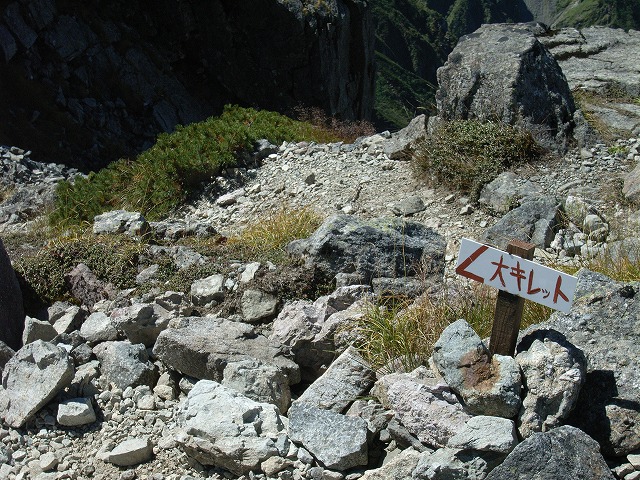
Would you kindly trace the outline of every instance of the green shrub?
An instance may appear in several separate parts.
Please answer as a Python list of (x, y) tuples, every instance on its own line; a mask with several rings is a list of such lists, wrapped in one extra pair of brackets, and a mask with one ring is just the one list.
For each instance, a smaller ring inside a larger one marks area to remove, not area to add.
[(424, 177), (433, 185), (442, 185), (450, 189), (460, 191), (471, 196), (476, 201), (482, 187), (494, 179), (507, 168), (515, 164), (539, 157), (540, 151), (530, 132), (500, 122), (482, 122), (474, 120), (446, 122), (441, 124), (432, 135), (427, 136), (417, 148), (414, 157), (414, 166), (418, 175)]
[(104, 169), (85, 178), (79, 178), (72, 182), (62, 182), (58, 188), (55, 208), (50, 218), (54, 224), (63, 226), (93, 222), (94, 216), (103, 212), (121, 208), (141, 212), (150, 220), (159, 219), (171, 212), (204, 182), (209, 181), (220, 173), (222, 169), (236, 165), (238, 154), (251, 148), (257, 140), (264, 138), (276, 144), (286, 141), (316, 141), (320, 135), (323, 140), (327, 140), (327, 132), (306, 123), (296, 121), (276, 113), (232, 106), (227, 106), (221, 116), (186, 126), (178, 126), (173, 133), (159, 135), (156, 144), (133, 160), (122, 159), (113, 163)]
[(32, 255), (24, 255), (16, 260), (14, 267), (18, 275), (35, 298), (27, 300), (49, 303), (69, 297), (64, 277), (79, 263), (85, 263), (98, 278), (119, 288), (126, 288), (134, 286), (137, 273), (138, 258), (143, 248), (141, 244), (125, 238), (108, 236), (98, 237), (89, 235), (55, 239)]

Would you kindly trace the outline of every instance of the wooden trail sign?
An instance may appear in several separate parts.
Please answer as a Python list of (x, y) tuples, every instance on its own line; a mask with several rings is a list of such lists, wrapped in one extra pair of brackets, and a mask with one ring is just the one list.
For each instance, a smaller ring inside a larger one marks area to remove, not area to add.
[(575, 277), (531, 261), (535, 247), (533, 244), (517, 241), (510, 242), (507, 252), (463, 238), (461, 244), (456, 272), (465, 277), (500, 289), (497, 302), (490, 344), (490, 352), (506, 355), (513, 355), (522, 316), (522, 312), (525, 299), (565, 312), (569, 311), (572, 303), (577, 282)]

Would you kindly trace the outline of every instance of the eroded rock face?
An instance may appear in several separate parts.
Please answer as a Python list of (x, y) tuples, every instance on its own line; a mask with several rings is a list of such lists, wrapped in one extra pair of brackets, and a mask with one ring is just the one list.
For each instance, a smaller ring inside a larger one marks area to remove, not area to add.
[(544, 32), (544, 26), (527, 24), (488, 24), (482, 26), (472, 34), (462, 37), (444, 65), (437, 73), (439, 88), (436, 94), (438, 114), (443, 120), (465, 119), (476, 119), (486, 121), (496, 120), (530, 129), (538, 141), (548, 148), (564, 151), (573, 127), (574, 102), (565, 77), (553, 56), (536, 38), (535, 34)]
[(547, 431), (560, 425), (561, 421), (567, 417), (575, 406), (586, 372), (586, 361), (581, 350), (570, 344), (563, 335), (553, 331), (539, 330), (524, 338), (519, 345), (528, 347), (515, 357), (524, 377), (525, 391), (522, 407), (518, 415), (519, 433), (522, 438), (526, 438), (534, 432)]
[(14, 350), (19, 349), (22, 344), (22, 335), (24, 326), (25, 316), (22, 301), (22, 294), (12, 266), (1, 239), (0, 240), (0, 283), (2, 287), (0, 290), (0, 340)]
[[(374, 23), (367, 2), (360, 0), (331, 0), (318, 3), (310, 2), (269, 0), (157, 2), (151, 10), (140, 0), (111, 4), (108, 9), (95, 0), (85, 3), (86, 10), (52, 0), (44, 0), (31, 4), (14, 1), (0, 13), (0, 60), (8, 73), (6, 89), (15, 94), (0, 106), (6, 122), (2, 132), (19, 143), (30, 144), (49, 160), (65, 159), (79, 167), (96, 167), (120, 157), (130, 156), (153, 144), (158, 132), (173, 130), (177, 124), (189, 124), (220, 112), (224, 104), (235, 103), (282, 111), (301, 105), (318, 107), (345, 119), (370, 118), (373, 101), (374, 67)], [(20, 96), (21, 91), (39, 94), (38, 113), (22, 109), (33, 102)], [(33, 119), (25, 123), (16, 119), (19, 114)], [(24, 68), (32, 80), (24, 81)]]

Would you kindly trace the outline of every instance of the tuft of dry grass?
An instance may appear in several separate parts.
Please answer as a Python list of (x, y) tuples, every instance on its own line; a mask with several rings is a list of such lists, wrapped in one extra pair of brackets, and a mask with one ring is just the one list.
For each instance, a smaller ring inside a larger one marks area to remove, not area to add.
[(313, 125), (320, 130), (316, 133), (324, 132), (325, 136), (325, 142), (329, 143), (337, 141), (342, 141), (346, 143), (352, 143), (359, 137), (375, 135), (376, 131), (375, 126), (370, 122), (363, 120), (358, 120), (350, 121), (340, 120), (334, 117), (329, 117), (322, 109), (315, 107), (296, 107), (294, 110), (295, 117), (300, 121)]
[(254, 223), (250, 224), (237, 236), (227, 239), (227, 245), (233, 249), (237, 249), (244, 258), (250, 258), (254, 260), (268, 260), (278, 262), (286, 256), (285, 248), (288, 243), (294, 240), (308, 237), (318, 228), (322, 220), (322, 216), (310, 208), (293, 208), (284, 205), (282, 208), (267, 215)]
[[(426, 365), (432, 353), (434, 345), (446, 327), (453, 322), (461, 318), (466, 320), (482, 338), (490, 338), (495, 309), (497, 290), (475, 282), (459, 287), (444, 287), (436, 293), (424, 296), (413, 302), (406, 299), (390, 298), (367, 304), (358, 323), (352, 327), (354, 336), (359, 339), (356, 344), (363, 356), (377, 369), (383, 373), (390, 373), (394, 371), (410, 371), (421, 365)], [(550, 308), (526, 301), (521, 328), (545, 321), (552, 312)]]

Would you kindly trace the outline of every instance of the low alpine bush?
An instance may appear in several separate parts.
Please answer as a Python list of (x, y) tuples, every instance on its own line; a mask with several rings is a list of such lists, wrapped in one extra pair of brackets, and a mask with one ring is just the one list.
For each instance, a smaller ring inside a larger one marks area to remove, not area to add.
[(472, 200), (477, 200), (483, 186), (496, 178), (499, 174), (512, 165), (532, 160), (538, 157), (541, 152), (530, 132), (499, 122), (482, 122), (475, 120), (444, 122), (436, 128), (432, 135), (427, 136), (417, 148), (414, 154), (414, 166), (418, 176), (423, 177), (432, 185), (441, 185), (471, 196)]

